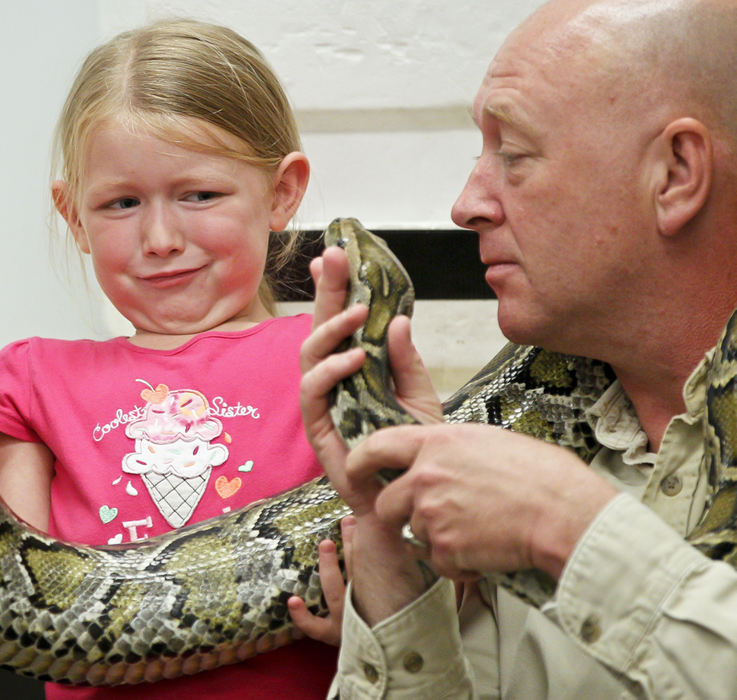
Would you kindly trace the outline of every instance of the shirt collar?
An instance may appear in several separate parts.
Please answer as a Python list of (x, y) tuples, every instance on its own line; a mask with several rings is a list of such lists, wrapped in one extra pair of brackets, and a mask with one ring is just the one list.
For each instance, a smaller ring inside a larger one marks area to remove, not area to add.
[[(623, 453), (622, 458), (625, 464), (654, 464), (656, 455), (648, 450), (648, 438), (643, 430), (633, 407), (619, 381), (615, 380), (585, 412), (585, 418), (593, 430), (597, 441), (603, 446)], [(705, 355), (686, 381), (682, 391), (686, 412), (675, 417), (691, 424), (701, 419), (704, 408), (706, 392), (706, 377), (714, 352), (713, 348)]]

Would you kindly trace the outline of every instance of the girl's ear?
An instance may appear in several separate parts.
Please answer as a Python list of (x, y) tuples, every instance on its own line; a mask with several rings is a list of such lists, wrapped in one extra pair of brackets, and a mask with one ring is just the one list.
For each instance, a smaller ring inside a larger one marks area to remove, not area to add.
[(662, 235), (670, 236), (678, 233), (701, 211), (710, 193), (713, 168), (713, 152), (709, 130), (700, 122), (692, 118), (681, 118), (670, 123), (659, 136), (660, 158), (659, 180), (656, 184), (655, 205), (659, 229)]
[(279, 232), (285, 229), (297, 210), (306, 190), (309, 179), (310, 170), (309, 161), (303, 153), (296, 151), (290, 153), (283, 158), (273, 176), (272, 181), (274, 195), (270, 220), (270, 227), (272, 231)]
[(52, 182), (52, 197), (56, 208), (59, 213), (65, 220), (78, 246), (83, 253), (90, 253), (89, 243), (85, 231), (81, 224), (76, 207), (70, 195), (67, 183), (60, 180)]

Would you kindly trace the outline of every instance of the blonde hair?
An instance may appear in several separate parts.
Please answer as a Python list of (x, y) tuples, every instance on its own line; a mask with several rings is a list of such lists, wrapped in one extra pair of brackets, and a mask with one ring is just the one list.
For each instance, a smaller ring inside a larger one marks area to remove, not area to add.
[[(54, 172), (66, 182), (70, 201), (78, 205), (87, 143), (94, 128), (106, 119), (116, 117), (132, 130), (141, 128), (160, 138), (184, 147), (243, 160), (272, 172), (288, 153), (302, 149), (292, 109), (277, 77), (259, 50), (250, 42), (228, 28), (186, 19), (159, 22), (120, 34), (91, 52), (79, 71), (64, 105), (56, 130)], [(298, 234), (293, 230), (289, 235), (275, 237), (268, 267), (277, 272), (287, 263), (296, 245)], [(265, 273), (259, 289), (259, 297), (270, 312), (274, 312), (274, 298), (269, 273)], [(218, 137), (218, 128), (236, 137), (243, 148), (235, 148)], [(193, 118), (217, 129), (196, 129)]]

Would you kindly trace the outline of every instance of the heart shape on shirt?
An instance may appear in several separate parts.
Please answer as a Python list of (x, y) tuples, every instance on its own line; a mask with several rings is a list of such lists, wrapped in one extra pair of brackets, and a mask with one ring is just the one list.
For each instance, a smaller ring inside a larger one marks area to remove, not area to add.
[(217, 478), (215, 482), (215, 488), (220, 497), (224, 499), (228, 498), (235, 494), (240, 489), (242, 482), (240, 477), (236, 477), (229, 481), (226, 476), (222, 475)]
[(140, 394), (141, 398), (149, 403), (158, 404), (162, 402), (169, 395), (169, 387), (164, 384), (158, 384), (155, 390), (153, 389), (143, 389)]
[(99, 509), (99, 516), (103, 524), (109, 523), (117, 517), (118, 513), (118, 508), (114, 507), (110, 507), (106, 505), (102, 505)]

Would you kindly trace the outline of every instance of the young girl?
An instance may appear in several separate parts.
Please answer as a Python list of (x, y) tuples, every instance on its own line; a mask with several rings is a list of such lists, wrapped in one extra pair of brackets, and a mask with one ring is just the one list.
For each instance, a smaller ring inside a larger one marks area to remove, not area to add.
[[(161, 23), (123, 34), (92, 52), (82, 67), (64, 107), (58, 129), (61, 178), (53, 184), (53, 199), (81, 252), (90, 255), (98, 281), (108, 298), (134, 326), (135, 334), (102, 342), (31, 338), (9, 345), (0, 355), (0, 494), (15, 512), (30, 523), (62, 539), (93, 544), (134, 542), (232, 510), (309, 480), (322, 472), (304, 436), (298, 404), (298, 350), (311, 325), (309, 316), (276, 318), (266, 271), (269, 231), (283, 231), (296, 210), (307, 185), (309, 166), (300, 146), (290, 106), (274, 74), (254, 46), (229, 29), (185, 20)], [(335, 648), (305, 640), (239, 664), (146, 687), (90, 688), (47, 684), (47, 698), (225, 698), (324, 697), (335, 668)]]

